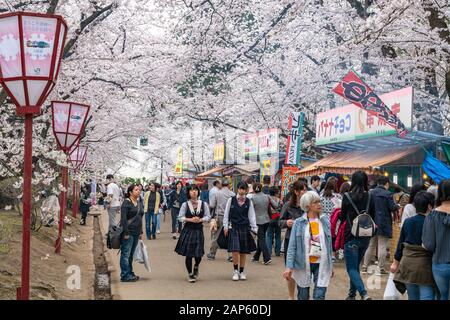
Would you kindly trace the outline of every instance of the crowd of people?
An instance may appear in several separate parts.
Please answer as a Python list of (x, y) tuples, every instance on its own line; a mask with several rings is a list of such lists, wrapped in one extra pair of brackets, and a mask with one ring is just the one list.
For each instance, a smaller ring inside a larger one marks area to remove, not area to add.
[[(393, 272), (395, 285), (401, 293), (407, 292), (408, 298), (412, 300), (448, 299), (450, 279), (450, 180), (444, 180), (439, 185), (428, 188), (421, 184), (413, 186), (408, 194), (395, 185), (395, 192), (390, 192), (391, 184), (387, 177), (381, 176), (370, 182), (366, 172), (358, 171), (351, 176), (351, 181), (343, 182), (332, 176), (324, 181), (319, 177), (300, 178), (289, 186), (289, 192), (282, 199), (279, 187), (270, 185), (270, 179), (263, 179), (262, 183), (251, 180), (239, 182), (234, 193), (227, 178), (214, 181), (210, 191), (207, 186), (187, 185), (177, 181), (169, 188), (162, 188), (158, 183), (151, 183), (145, 188), (141, 185), (130, 185), (124, 195), (112, 176), (107, 177), (108, 182), (104, 204), (108, 211), (110, 231), (120, 223), (123, 229), (120, 264), (122, 281), (126, 282), (139, 280), (132, 268), (133, 256), (138, 240), (145, 235), (148, 240), (154, 240), (159, 232), (161, 216), (170, 211), (171, 223), (171, 236), (175, 240), (174, 251), (185, 258), (188, 282), (196, 282), (199, 276), (201, 262), (205, 252), (205, 225), (209, 222), (212, 243), (206, 245), (209, 249), (206, 256), (208, 260), (215, 260), (221, 236), (225, 239), (229, 260), (233, 265), (231, 279), (235, 281), (246, 280), (245, 266), (247, 255), (252, 254), (251, 261), (271, 265), (273, 253), (276, 257), (284, 253), (285, 269), (283, 275), (286, 280), (289, 299), (309, 300), (311, 288), (314, 300), (325, 300), (327, 289), (334, 274), (333, 267), (335, 263), (344, 262), (349, 280), (347, 300), (355, 300), (358, 293), (362, 300), (371, 300), (361, 275), (375, 270), (376, 276), (383, 276)], [(401, 222), (400, 236), (395, 252), (389, 252), (389, 242), (393, 240), (393, 226), (395, 221)], [(387, 265), (389, 256), (393, 256), (392, 266)]]

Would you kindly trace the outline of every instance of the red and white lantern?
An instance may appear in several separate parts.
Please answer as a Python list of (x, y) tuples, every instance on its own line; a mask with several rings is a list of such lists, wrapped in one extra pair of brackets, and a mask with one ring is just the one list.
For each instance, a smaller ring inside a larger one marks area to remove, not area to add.
[(87, 156), (87, 151), (88, 147), (86, 146), (82, 146), (78, 145), (73, 147), (69, 154), (69, 161), (72, 165), (73, 170), (80, 170), (85, 161)]
[(21, 12), (0, 15), (0, 82), (14, 102), (18, 114), (33, 114), (40, 113), (40, 108), (55, 85), (59, 70), (67, 34), (67, 24), (61, 16)]
[(85, 124), (90, 107), (88, 105), (71, 102), (56, 101), (52, 101), (52, 116), (53, 131), (59, 146), (63, 151), (68, 152), (77, 141), (84, 129)]

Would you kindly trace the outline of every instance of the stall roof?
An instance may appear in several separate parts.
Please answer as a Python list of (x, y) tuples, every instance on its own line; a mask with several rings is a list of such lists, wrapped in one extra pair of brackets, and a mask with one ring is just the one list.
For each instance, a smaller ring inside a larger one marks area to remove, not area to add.
[(258, 162), (254, 162), (252, 163), (244, 164), (240, 165), (236, 165), (234, 166), (237, 171), (242, 174), (249, 175), (251, 175), (255, 173), (255, 172), (259, 172), (260, 168), (260, 163)]
[(424, 145), (430, 143), (441, 141), (450, 141), (450, 138), (436, 134), (419, 131), (413, 131), (406, 134), (405, 137), (401, 138), (394, 135), (357, 140), (332, 144), (318, 146), (321, 150), (333, 152), (339, 152), (357, 150), (368, 150), (366, 149), (374, 150), (386, 148), (399, 148), (407, 146), (416, 145), (420, 143)]
[(371, 173), (375, 167), (378, 167), (386, 165), (418, 152), (420, 148), (418, 145), (401, 148), (372, 150), (363, 150), (333, 153), (326, 156), (320, 160), (305, 168), (296, 173), (300, 177), (315, 175), (319, 175), (325, 173), (330, 172), (342, 174), (351, 174), (358, 170), (362, 170)]
[(213, 168), (197, 175), (196, 177), (198, 178), (215, 177), (219, 177), (219, 175), (218, 174), (229, 167), (231, 166), (227, 165), (222, 165)]

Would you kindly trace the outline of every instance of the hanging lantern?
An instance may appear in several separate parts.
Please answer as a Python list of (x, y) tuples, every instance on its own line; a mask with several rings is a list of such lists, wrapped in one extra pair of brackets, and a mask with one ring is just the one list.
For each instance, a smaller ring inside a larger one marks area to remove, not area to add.
[(83, 131), (84, 127), (90, 107), (91, 106), (72, 102), (52, 101), (52, 113), (53, 131), (59, 146), (63, 151), (68, 152), (79, 138)]
[(85, 161), (87, 155), (87, 151), (88, 147), (86, 146), (82, 146), (78, 145), (74, 146), (69, 153), (69, 161), (72, 165), (73, 170), (80, 170)]
[(65, 40), (67, 35), (67, 26), (62, 16), (20, 12), (0, 15), (0, 81), (15, 105), (18, 114), (35, 114), (40, 113), (40, 108), (55, 85), (63, 53)]

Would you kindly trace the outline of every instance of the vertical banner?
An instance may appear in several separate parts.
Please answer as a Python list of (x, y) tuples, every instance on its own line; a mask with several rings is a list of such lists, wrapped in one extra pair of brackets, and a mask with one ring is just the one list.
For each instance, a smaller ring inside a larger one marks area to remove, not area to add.
[(281, 192), (282, 198), (283, 200), (289, 191), (288, 186), (296, 180), (296, 173), (300, 170), (298, 167), (294, 166), (284, 166), (282, 170), (282, 179)]
[(223, 164), (225, 160), (225, 145), (224, 141), (219, 141), (221, 142), (217, 142), (214, 146), (214, 162), (216, 163)]
[(263, 181), (265, 175), (266, 176), (270, 176), (272, 185), (274, 182), (275, 176), (278, 170), (279, 163), (278, 162), (278, 156), (274, 155), (272, 156), (262, 155), (260, 161), (260, 171), (261, 181)]
[(332, 90), (357, 106), (367, 111), (368, 113), (381, 119), (396, 130), (398, 135), (402, 138), (408, 132), (405, 126), (395, 113), (392, 112), (378, 96), (373, 91), (367, 84), (363, 82), (360, 78), (354, 71), (350, 70), (344, 77), (340, 83)]
[(244, 144), (243, 149), (244, 147), (244, 156), (245, 160), (247, 163), (257, 158), (258, 152), (258, 137), (256, 133), (254, 134), (246, 134), (243, 136)]
[(301, 152), (302, 138), (303, 132), (304, 112), (292, 112), (289, 117), (288, 124), (289, 135), (288, 138), (286, 152), (286, 157), (285, 164), (290, 165), (300, 165)]
[(279, 130), (276, 128), (258, 131), (258, 143), (260, 163), (260, 174), (261, 182), (264, 178), (264, 176), (270, 176), (272, 185), (274, 182), (276, 173), (278, 172), (279, 162), (279, 154), (278, 131)]
[(179, 147), (177, 158), (176, 167), (175, 165), (174, 175), (178, 176), (182, 176), (183, 172), (183, 151), (182, 147)]

